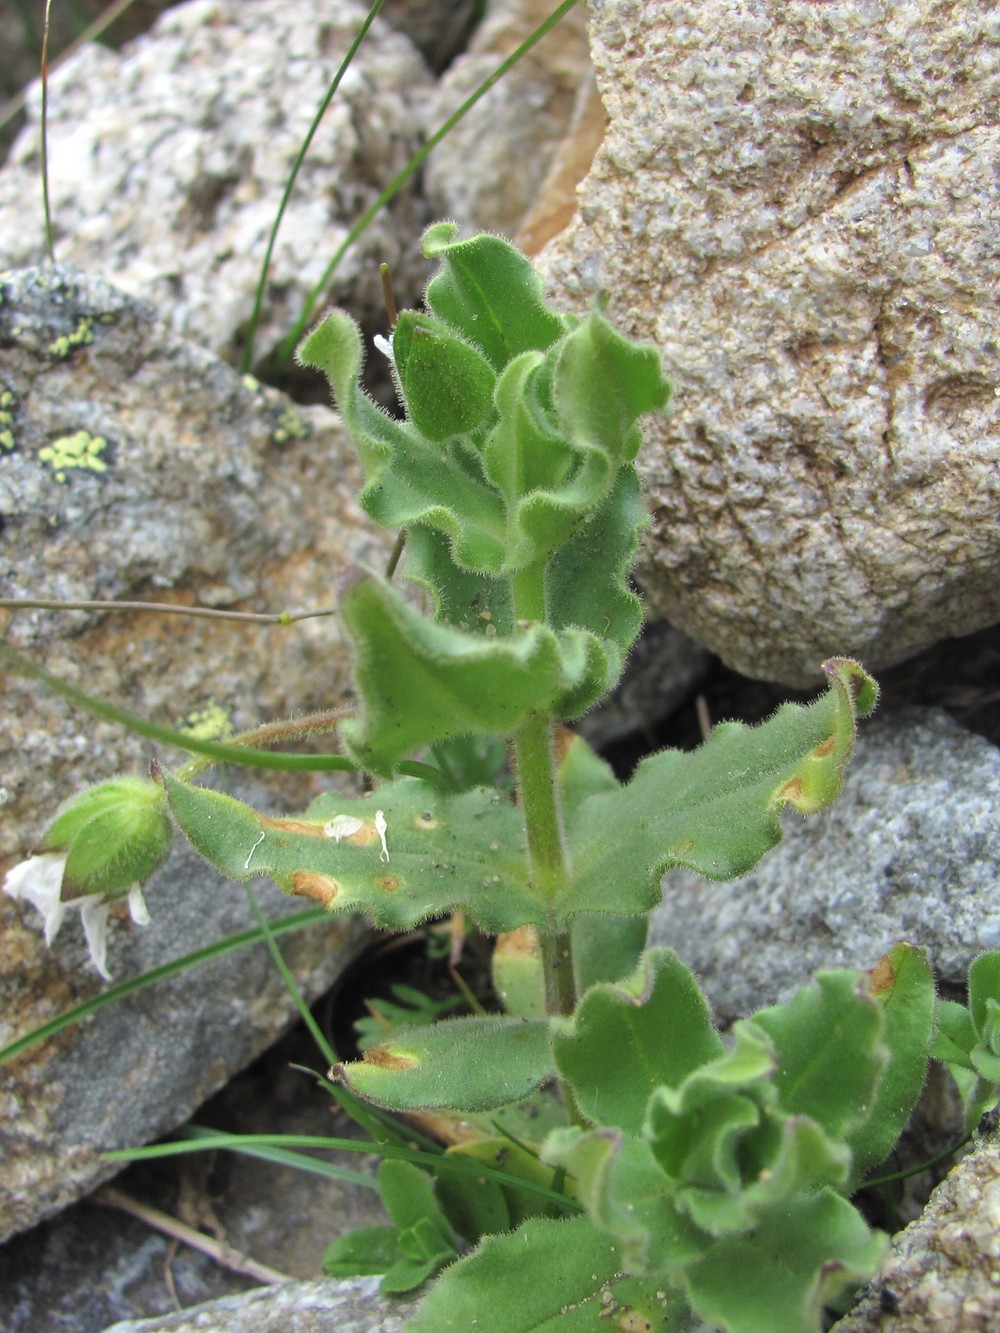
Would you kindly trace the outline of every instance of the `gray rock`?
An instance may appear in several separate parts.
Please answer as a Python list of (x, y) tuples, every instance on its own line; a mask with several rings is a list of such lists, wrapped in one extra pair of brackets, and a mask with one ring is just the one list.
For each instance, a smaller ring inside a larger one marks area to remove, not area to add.
[[(239, 361), (270, 229), (291, 167), (319, 103), (368, 10), (356, 0), (301, 0), (292, 7), (280, 0), (193, 0), (168, 11), (152, 30), (117, 54), (94, 44), (83, 49), (52, 76), (49, 97), (49, 170), (58, 259), (102, 273), (126, 291), (154, 300), (173, 329), (233, 362)], [(377, 19), (312, 143), (286, 211), (275, 248), (256, 351), (257, 365), (288, 331), (348, 230), (419, 147), (421, 111), (433, 84), (428, 70), (408, 40)], [(402, 295), (415, 295), (424, 273), (408, 282), (426, 213), (411, 188), (406, 189), (346, 256), (326, 297), (347, 305), (358, 318), (376, 318), (383, 309), (378, 262), (389, 262)], [(38, 131), (39, 93), (32, 90), (29, 122), (0, 174), (0, 266), (21, 267), (39, 262), (44, 254)]]
[[(203, 1152), (132, 1166), (106, 1189), (0, 1246), (0, 1325), (6, 1333), (30, 1333), (57, 1328), (62, 1333), (96, 1333), (117, 1320), (149, 1318), (250, 1289), (270, 1274), (309, 1281), (320, 1273), (324, 1249), (337, 1234), (386, 1221), (377, 1192), (351, 1181), (336, 1180), (232, 1152)], [(300, 1025), (196, 1112), (198, 1125), (235, 1132), (364, 1138), (360, 1130), (335, 1110), (331, 1095), (290, 1065), (314, 1066), (323, 1063)], [(151, 1223), (123, 1210), (129, 1200), (206, 1233), (206, 1242), (221, 1241), (230, 1251), (223, 1261), (188, 1243), (178, 1244)], [(377, 1161), (366, 1154), (329, 1151), (324, 1159), (373, 1178)], [(233, 1266), (232, 1253), (252, 1259), (257, 1275), (244, 1275)]]
[[(150, 309), (92, 275), (58, 267), (4, 275), (0, 282), (0, 387), (8, 420), (0, 462), (0, 584), (6, 597), (139, 599), (275, 612), (335, 606), (337, 574), (349, 562), (383, 565), (390, 545), (354, 505), (361, 474), (338, 419), (323, 407), (298, 408), (285, 396), (240, 377), (221, 361), (170, 334)], [(335, 615), (282, 627), (242, 626), (179, 616), (0, 611), (9, 643), (75, 683), (169, 725), (183, 725), (190, 712), (212, 706), (238, 730), (300, 711), (344, 704), (349, 688), (349, 657)], [(149, 744), (81, 715), (24, 681), (5, 681), (8, 717), (0, 748), (5, 803), (0, 811), (0, 858), (25, 854), (60, 803), (80, 785), (148, 764)], [(288, 801), (309, 797), (309, 780), (288, 787)]]
[(806, 2), (691, 6), (681, 0), (595, 0), (590, 7), (593, 56), (611, 127), (580, 195), (580, 216), (542, 256), (551, 292), (573, 309), (606, 291), (613, 317), (633, 333), (655, 339), (678, 389), (674, 414), (653, 426), (641, 464), (649, 485), (655, 518), (640, 573), (655, 606), (741, 672), (802, 686), (817, 679), (819, 663), (832, 653), (851, 653), (875, 667), (900, 661), (938, 639), (988, 625), (1000, 618), (1000, 352), (994, 335), (1000, 193), (994, 169), (1000, 138), (1000, 27), (995, 13), (967, 0), (943, 12), (928, 0), (877, 13), (861, 0), (823, 11)]
[[(184, 1122), (198, 1105), (275, 1040), (295, 1017), (295, 1008), (264, 945), (232, 952), (103, 1008), (95, 1016), (0, 1067), (0, 1151), (5, 1165), (0, 1186), (0, 1240), (31, 1226), (82, 1196), (122, 1168), (101, 1157), (106, 1150), (139, 1146)], [(256, 925), (242, 888), (222, 881), (179, 838), (177, 847), (145, 889), (152, 920), (147, 928), (127, 932), (113, 922), (110, 962), (116, 980), (123, 981)], [(49, 955), (43, 948), (33, 911), (5, 900), (2, 985), (7, 997), (0, 1026), (3, 1045), (99, 991), (76, 921), (65, 926)], [(332, 986), (370, 934), (360, 917), (343, 917), (280, 938), (283, 951), (303, 991), (312, 999)], [(265, 916), (275, 920), (307, 905), (285, 897), (271, 884), (256, 888)], [(235, 787), (235, 794), (268, 806), (274, 793), (259, 784)]]
[(939, 1333), (988, 1333), (1000, 1326), (1000, 1293), (996, 1276), (1000, 1253), (1000, 1146), (995, 1135), (980, 1141), (936, 1189), (923, 1215), (895, 1237), (889, 1254), (856, 1309), (834, 1325), (832, 1333)]
[(158, 1319), (118, 1322), (103, 1333), (245, 1333), (249, 1328), (255, 1333), (344, 1333), (403, 1333), (406, 1319), (415, 1311), (417, 1302), (412, 1300), (388, 1301), (378, 1294), (378, 1278), (364, 1278), (345, 1281), (328, 1280), (282, 1284), (219, 1300)]
[[(545, 180), (558, 146), (571, 126), (581, 89), (588, 90), (592, 73), (582, 5), (571, 12), (486, 95), (434, 151), (426, 164), (427, 189), (444, 216), (451, 217), (467, 230), (491, 229), (512, 237), (518, 232)], [(546, 0), (493, 0), (467, 51), (447, 71), (428, 106), (425, 118), (429, 131), (437, 128), (555, 8)]]
[(711, 659), (707, 651), (663, 620), (646, 624), (629, 657), (623, 677), (613, 693), (574, 726), (594, 748), (606, 746), (631, 734), (652, 737), (655, 726), (681, 705), (707, 671)]
[(863, 724), (841, 796), (830, 810), (812, 818), (784, 817), (785, 840), (748, 877), (714, 884), (681, 869), (669, 872), (664, 881), (664, 900), (651, 919), (651, 942), (675, 948), (697, 973), (717, 1013), (728, 1019), (787, 997), (821, 967), (870, 967), (893, 942), (904, 940), (927, 949), (942, 984), (962, 987), (971, 958), (1000, 944), (1000, 751), (986, 741), (965, 732), (941, 712), (912, 708), (878, 723)]
[[(0, 458), (0, 585), (7, 596), (134, 598), (277, 610), (331, 605), (338, 570), (350, 561), (381, 563), (388, 546), (353, 506), (357, 469), (336, 417), (321, 407), (298, 410), (283, 395), (243, 381), (229, 366), (167, 332), (147, 307), (91, 276), (55, 267), (6, 275), (0, 281), (0, 367), (9, 437)], [(138, 1143), (182, 1121), (196, 1104), (274, 1039), (293, 1012), (272, 966), (262, 953), (232, 956), (212, 971), (210, 984), (182, 979), (113, 1007), (2, 1071), (4, 1177), (0, 1189), (0, 1236), (33, 1224), (111, 1173), (100, 1150)], [(7, 641), (56, 673), (140, 713), (176, 726), (205, 705), (229, 715), (237, 730), (300, 710), (343, 703), (349, 690), (349, 661), (334, 617), (276, 629), (167, 617), (31, 612), (5, 616)], [(5, 676), (5, 722), (1, 748), (0, 871), (32, 850), (59, 803), (84, 786), (122, 771), (144, 771), (152, 752), (150, 744), (78, 713), (25, 680)], [(142, 932), (112, 931), (110, 966), (123, 979), (252, 924), (241, 890), (228, 885), (180, 848), (148, 890), (153, 924)], [(76, 920), (67, 924), (51, 952), (44, 949), (35, 910), (0, 895), (3, 938), (1, 1043), (96, 993)], [(301, 981), (313, 996), (331, 983), (364, 934), (360, 923), (335, 921), (292, 948)], [(272, 810), (301, 809), (318, 785), (310, 778), (240, 787)], [(263, 898), (270, 913), (302, 907), (268, 888)], [(65, 443), (82, 435), (87, 445), (74, 458)]]

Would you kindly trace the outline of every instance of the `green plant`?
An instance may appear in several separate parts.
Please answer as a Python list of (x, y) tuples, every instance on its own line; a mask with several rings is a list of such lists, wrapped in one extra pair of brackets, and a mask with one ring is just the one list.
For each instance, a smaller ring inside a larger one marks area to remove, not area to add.
[[(670, 393), (654, 349), (623, 339), (597, 308), (581, 318), (550, 310), (527, 259), (495, 236), (458, 240), (450, 223), (427, 231), (424, 252), (441, 263), (422, 312), (402, 312), (387, 351), (406, 418), (390, 419), (360, 389), (361, 334), (346, 314), (333, 312), (302, 343), (300, 359), (325, 371), (366, 471), (361, 503), (377, 522), (406, 532), (406, 576), (431, 603), (428, 616), (386, 579), (356, 568), (343, 575), (339, 610), (355, 648), (358, 713), (338, 721), (344, 759), (375, 781), (365, 795), (324, 794), (296, 819), (276, 819), (194, 781), (205, 763), (92, 790), (60, 816), (47, 841), (64, 873), (56, 903), (81, 890), (104, 903), (150, 872), (165, 848), (165, 809), (199, 852), (234, 881), (267, 874), (287, 891), (397, 931), (457, 910), (489, 935), (518, 934), (518, 950), (497, 949), (496, 975), (507, 1013), (404, 1025), (331, 1073), (352, 1095), (393, 1111), (437, 1111), (464, 1120), (472, 1136), (432, 1162), (433, 1181), (412, 1161), (385, 1162), (380, 1182), (393, 1225), (338, 1242), (327, 1255), (330, 1272), (386, 1271), (388, 1291), (406, 1290), (443, 1270), (411, 1328), (515, 1332), (551, 1322), (568, 1329), (680, 1328), (692, 1313), (734, 1333), (816, 1330), (824, 1311), (872, 1272), (885, 1244), (849, 1202), (850, 1193), (891, 1150), (921, 1090), (936, 1017), (931, 969), (919, 951), (901, 943), (871, 972), (824, 972), (790, 1001), (739, 1022), (724, 1042), (691, 973), (671, 950), (644, 950), (646, 915), (658, 901), (661, 872), (681, 863), (719, 880), (744, 874), (780, 839), (779, 810), (816, 813), (837, 796), (857, 721), (875, 706), (877, 687), (855, 661), (827, 661), (828, 690), (809, 706), (787, 705), (758, 728), (722, 723), (696, 753), (665, 751), (647, 758), (626, 785), (563, 722), (578, 717), (615, 686), (642, 619), (627, 577), (645, 519), (635, 468), (643, 415), (665, 408)], [(944, 1005), (936, 1050), (966, 1077), (970, 1118), (997, 1096), (997, 963), (992, 955), (975, 966), (970, 1013)], [(516, 796), (483, 778), (496, 771), (497, 739), (509, 745)], [(197, 743), (220, 759), (262, 738), (251, 734), (227, 745)], [(14, 887), (27, 896), (38, 869), (23, 868)]]

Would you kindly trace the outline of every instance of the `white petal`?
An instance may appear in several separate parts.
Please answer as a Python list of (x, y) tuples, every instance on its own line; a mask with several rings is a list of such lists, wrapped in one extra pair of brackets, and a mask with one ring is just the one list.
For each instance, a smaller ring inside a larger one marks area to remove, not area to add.
[(375, 348), (383, 354), (388, 360), (394, 364), (394, 356), (392, 340), (380, 334), (375, 334), (373, 340)]
[(111, 981), (111, 975), (108, 970), (106, 961), (109, 906), (102, 894), (93, 894), (79, 900), (83, 925), (92, 962), (104, 980)]
[(62, 883), (67, 857), (65, 853), (49, 853), (31, 858), (13, 867), (4, 878), (2, 890), (14, 899), (23, 899), (31, 903), (44, 917), (46, 945), (50, 945), (56, 936), (63, 921), (67, 910), (60, 898)]
[(131, 918), (135, 924), (143, 926), (150, 924), (151, 918), (142, 891), (141, 886), (137, 884), (130, 889), (128, 895), (128, 902)]

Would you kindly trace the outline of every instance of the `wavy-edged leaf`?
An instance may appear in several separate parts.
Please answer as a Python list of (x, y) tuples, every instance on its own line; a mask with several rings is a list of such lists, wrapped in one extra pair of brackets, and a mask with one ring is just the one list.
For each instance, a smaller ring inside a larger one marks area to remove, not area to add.
[(553, 1072), (547, 1022), (514, 1018), (484, 1017), (447, 1020), (421, 1028), (408, 1028), (364, 1052), (363, 1060), (336, 1065), (334, 1073), (355, 1093), (387, 1109), (408, 1111), (444, 1107), (457, 1112), (490, 1110), (523, 1099)]
[[(332, 911), (362, 911), (381, 929), (407, 930), (426, 918), (463, 910), (487, 932), (500, 933), (530, 921), (541, 925), (545, 912), (527, 888), (527, 870), (518, 848), (521, 835), (520, 813), (495, 793), (481, 789), (445, 797), (418, 779), (404, 778), (382, 787), (370, 796), (354, 799), (331, 793), (317, 799), (302, 818), (274, 820), (225, 794), (186, 783), (166, 773), (163, 778), (174, 817), (195, 849), (226, 876), (241, 882), (265, 873), (287, 892), (318, 901)], [(382, 848), (375, 817), (380, 809), (386, 824), (386, 853)]]
[(593, 1123), (615, 1126), (633, 1134), (641, 1130), (650, 1096), (663, 1083), (674, 1087), (693, 1071), (722, 1053), (723, 1045), (713, 1023), (709, 1007), (692, 973), (670, 949), (650, 949), (633, 975), (615, 985), (598, 985), (587, 992), (572, 1018), (553, 1021), (553, 1051), (560, 1075), (572, 1085), (579, 1108)]
[(508, 1235), (488, 1237), (473, 1253), (445, 1270), (408, 1325), (408, 1333), (469, 1333), (578, 1333), (606, 1333), (610, 1329), (634, 1329), (649, 1333), (681, 1333), (688, 1311), (682, 1296), (645, 1279), (621, 1276), (622, 1260), (619, 1246), (584, 1217), (562, 1220), (532, 1219)]
[(807, 1115), (835, 1138), (847, 1138), (870, 1117), (876, 1089), (890, 1056), (882, 1040), (886, 1013), (867, 989), (864, 974), (850, 969), (820, 971), (787, 1002), (757, 1011), (748, 1022), (755, 1029), (764, 1031), (772, 1041), (778, 1062), (773, 1078), (783, 1110), (794, 1115)]
[(444, 535), (453, 559), (464, 569), (485, 573), (501, 570), (505, 557), (505, 525), (503, 505), (499, 493), (469, 469), (467, 456), (461, 445), (453, 441), (445, 445), (426, 437), (409, 422), (394, 421), (365, 394), (358, 383), (363, 357), (360, 329), (344, 312), (333, 311), (311, 332), (298, 351), (300, 363), (320, 369), (329, 379), (335, 403), (351, 431), (367, 480), (358, 500), (374, 520), (391, 529), (423, 523)]
[(565, 916), (581, 911), (625, 914), (649, 912), (659, 899), (659, 876), (672, 865), (686, 865), (712, 879), (733, 878), (749, 871), (782, 836), (777, 814), (785, 805), (812, 814), (830, 804), (841, 788), (843, 769), (853, 748), (857, 714), (866, 715), (874, 706), (878, 688), (857, 662), (834, 658), (823, 665), (831, 684), (825, 694), (809, 705), (785, 704), (770, 720), (751, 728), (739, 723), (720, 723), (704, 745), (691, 754), (669, 749), (642, 761), (629, 785), (584, 800), (566, 823), (574, 878), (572, 895), (566, 898)]
[(911, 945), (898, 942), (867, 975), (869, 989), (884, 1013), (882, 1039), (889, 1061), (881, 1074), (868, 1117), (847, 1135), (854, 1158), (852, 1185), (856, 1186), (870, 1169), (886, 1159), (903, 1131), (924, 1086), (937, 1006), (933, 973), (925, 952)]
[(408, 605), (395, 588), (359, 570), (342, 594), (342, 617), (356, 647), (355, 680), (363, 701), (362, 715), (343, 722), (340, 735), (346, 750), (369, 772), (388, 776), (405, 755), (423, 745), (461, 735), (509, 735), (533, 712), (551, 710), (558, 700), (594, 676), (604, 677), (601, 645), (593, 636), (571, 628), (558, 635), (546, 625), (534, 624), (507, 637), (490, 639), (429, 621)]
[(421, 240), (424, 256), (442, 261), (442, 270), (429, 282), (425, 298), (432, 312), (473, 338), (498, 372), (521, 352), (546, 349), (560, 337), (572, 321), (552, 311), (545, 302), (541, 280), (526, 257), (499, 236), (481, 234), (460, 242), (453, 240), (459, 228), (449, 221), (430, 226)]

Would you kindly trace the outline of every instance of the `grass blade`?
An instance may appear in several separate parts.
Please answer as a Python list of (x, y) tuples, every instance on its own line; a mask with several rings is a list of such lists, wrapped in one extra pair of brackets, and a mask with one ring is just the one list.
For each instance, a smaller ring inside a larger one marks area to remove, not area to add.
[(242, 368), (244, 373), (249, 373), (252, 367), (254, 346), (260, 319), (264, 294), (274, 248), (283, 217), (299, 172), (321, 122), (344, 77), (377, 15), (383, 6), (385, 0), (375, 0), (319, 105), (291, 169), (269, 236), (259, 278), (243, 356)]
[(361, 236), (381, 209), (392, 200), (409, 178), (417, 171), (429, 154), (499, 80), (525, 56), (576, 4), (577, 0), (563, 1), (493, 73), (486, 78), (462, 104), (439, 128), (390, 182), (374, 202), (361, 216), (351, 229), (310, 294), (293, 329), (280, 346), (277, 357), (277, 368), (282, 371), (286, 368), (311, 318), (316, 305), (348, 250)]

